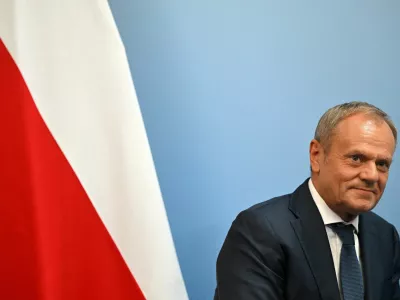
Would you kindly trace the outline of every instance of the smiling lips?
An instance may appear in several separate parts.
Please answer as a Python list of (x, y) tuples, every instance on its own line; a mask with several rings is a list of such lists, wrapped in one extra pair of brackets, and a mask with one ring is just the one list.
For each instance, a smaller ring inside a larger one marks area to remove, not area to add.
[(376, 195), (376, 190), (374, 189), (360, 188), (356, 188), (358, 187), (354, 188), (355, 189), (360, 191), (367, 192), (375, 193)]

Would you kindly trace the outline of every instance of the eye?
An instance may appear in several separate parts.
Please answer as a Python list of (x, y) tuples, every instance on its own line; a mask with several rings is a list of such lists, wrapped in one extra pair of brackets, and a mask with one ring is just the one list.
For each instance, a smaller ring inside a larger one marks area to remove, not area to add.
[(389, 167), (389, 163), (387, 161), (383, 160), (379, 161), (378, 162), (377, 160), (376, 165), (380, 168), (388, 169)]
[(352, 161), (356, 162), (360, 162), (361, 160), (361, 156), (357, 154), (353, 155), (351, 155), (351, 157)]

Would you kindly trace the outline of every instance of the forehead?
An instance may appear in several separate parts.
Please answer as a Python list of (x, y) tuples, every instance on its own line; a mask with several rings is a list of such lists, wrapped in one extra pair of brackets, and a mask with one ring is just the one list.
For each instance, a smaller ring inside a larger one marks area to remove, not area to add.
[(335, 130), (331, 141), (332, 143), (332, 147), (339, 147), (340, 150), (347, 151), (353, 148), (360, 148), (356, 150), (372, 152), (376, 155), (389, 156), (393, 155), (395, 148), (395, 140), (392, 132), (388, 124), (384, 121), (371, 116), (358, 114), (360, 115), (354, 115), (347, 118), (339, 123)]

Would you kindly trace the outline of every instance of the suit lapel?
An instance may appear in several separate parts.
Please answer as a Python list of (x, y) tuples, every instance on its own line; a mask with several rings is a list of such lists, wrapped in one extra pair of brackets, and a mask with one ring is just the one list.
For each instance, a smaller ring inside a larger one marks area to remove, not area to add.
[(380, 271), (382, 267), (378, 258), (382, 256), (379, 250), (380, 245), (377, 241), (377, 234), (376, 229), (373, 222), (368, 219), (368, 213), (360, 215), (359, 238), (361, 254), (361, 259), (363, 272), (364, 282), (365, 296), (365, 300), (376, 300), (380, 299), (380, 295), (375, 293), (379, 291), (379, 278), (382, 276)]
[(330, 247), (323, 221), (308, 188), (308, 179), (292, 194), (289, 209), (296, 215), (297, 219), (291, 222), (294, 230), (295, 231), (314, 277), (322, 300), (340, 300), (340, 295)]

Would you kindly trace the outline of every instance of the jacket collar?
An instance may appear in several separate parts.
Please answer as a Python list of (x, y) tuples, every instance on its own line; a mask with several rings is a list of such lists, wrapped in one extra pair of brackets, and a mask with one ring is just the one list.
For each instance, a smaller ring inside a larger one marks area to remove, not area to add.
[(341, 300), (330, 247), (324, 223), (317, 207), (313, 199), (309, 188), (307, 179), (292, 195), (289, 204), (289, 209), (298, 219), (291, 221), (292, 226), (302, 247), (317, 285), (322, 300)]

